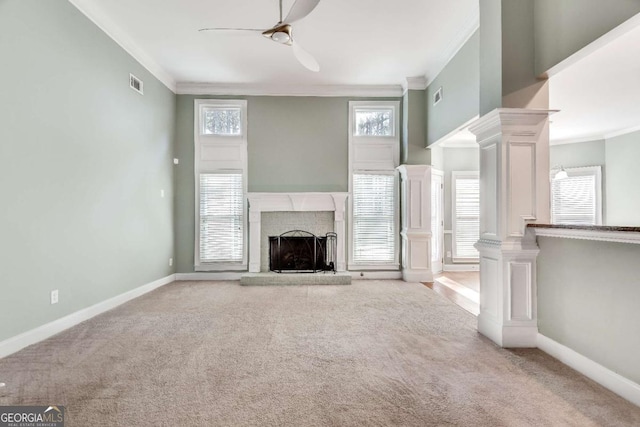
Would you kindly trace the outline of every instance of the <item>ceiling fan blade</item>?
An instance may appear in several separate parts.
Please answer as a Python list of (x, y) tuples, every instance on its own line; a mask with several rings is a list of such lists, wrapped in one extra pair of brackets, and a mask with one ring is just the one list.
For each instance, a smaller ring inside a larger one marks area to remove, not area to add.
[(300, 64), (311, 71), (315, 72), (319, 72), (320, 68), (319, 64), (313, 56), (301, 47), (298, 43), (294, 41), (292, 47), (294, 55)]
[(199, 32), (210, 31), (245, 31), (258, 32), (262, 32), (266, 30), (262, 29), (258, 29), (240, 28), (215, 27), (212, 27), (214, 28), (203, 28), (198, 30)]
[(283, 22), (289, 24), (299, 20), (303, 18), (313, 11), (320, 1), (321, 0), (297, 0), (293, 5), (290, 10), (287, 16)]

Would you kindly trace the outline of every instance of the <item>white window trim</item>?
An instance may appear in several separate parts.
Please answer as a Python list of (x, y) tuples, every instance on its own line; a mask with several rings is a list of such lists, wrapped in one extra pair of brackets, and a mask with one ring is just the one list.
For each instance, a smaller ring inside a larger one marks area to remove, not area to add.
[[(596, 225), (602, 225), (603, 221), (602, 190), (602, 170), (601, 166), (585, 166), (587, 167), (563, 168), (569, 176), (580, 176), (591, 175), (595, 176), (596, 182)], [(553, 213), (553, 203), (552, 186), (554, 178), (559, 169), (552, 169), (550, 173), (550, 189), (549, 194), (551, 199), (549, 204), (550, 208), (550, 216), (552, 224), (555, 223)]]
[[(399, 210), (399, 176), (395, 168), (399, 165), (400, 148), (399, 127), (399, 111), (400, 105), (399, 101), (349, 101), (349, 191), (348, 216), (349, 220), (348, 243), (348, 270), (391, 270), (396, 271), (400, 269)], [(353, 222), (353, 174), (368, 174), (393, 175), (395, 179), (394, 192), (395, 210), (394, 219), (395, 234), (394, 245), (394, 261), (390, 263), (358, 263), (354, 261)], [(393, 136), (356, 136), (355, 121), (355, 110), (366, 108), (391, 108), (393, 119)], [(382, 157), (374, 155), (370, 158), (356, 161), (355, 157), (357, 148), (368, 148), (372, 148), (381, 153), (388, 149), (392, 154), (390, 159), (386, 156)]]
[[(194, 271), (246, 271), (248, 267), (248, 204), (246, 195), (248, 190), (247, 121), (247, 100), (236, 100), (196, 99), (194, 103), (194, 176), (195, 198), (195, 213)], [(200, 199), (199, 182), (201, 173), (241, 173), (243, 181), (243, 257), (242, 262), (224, 262), (206, 263), (200, 261)], [(201, 118), (205, 107), (241, 107), (242, 127), (240, 135), (208, 135), (202, 134)], [(218, 151), (219, 155), (215, 156), (215, 160), (207, 160), (203, 158), (202, 147), (206, 147), (208, 151)]]
[(451, 237), (452, 251), (452, 263), (466, 263), (479, 262), (479, 254), (475, 257), (463, 257), (457, 256), (456, 238), (457, 222), (456, 197), (456, 180), (459, 178), (474, 178), (479, 179), (479, 171), (451, 171), (451, 198), (452, 226)]

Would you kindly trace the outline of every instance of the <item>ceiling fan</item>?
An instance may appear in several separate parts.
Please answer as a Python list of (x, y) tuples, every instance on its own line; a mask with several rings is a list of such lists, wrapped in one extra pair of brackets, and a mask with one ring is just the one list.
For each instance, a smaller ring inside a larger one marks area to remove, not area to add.
[(272, 27), (268, 29), (235, 28), (217, 27), (200, 29), (199, 31), (244, 31), (261, 32), (263, 36), (270, 39), (275, 42), (286, 45), (291, 46), (295, 57), (301, 65), (313, 72), (318, 72), (320, 68), (318, 63), (314, 57), (300, 46), (298, 42), (294, 40), (292, 28), (291, 24), (307, 16), (318, 4), (321, 0), (296, 0), (289, 12), (287, 16), (283, 19), (282, 6), (282, 0), (279, 0), (279, 21)]

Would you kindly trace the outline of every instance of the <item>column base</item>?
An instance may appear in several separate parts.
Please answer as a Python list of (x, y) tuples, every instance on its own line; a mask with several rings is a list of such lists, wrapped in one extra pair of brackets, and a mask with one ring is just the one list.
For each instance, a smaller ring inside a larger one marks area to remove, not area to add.
[(538, 327), (535, 325), (526, 325), (520, 326), (510, 325), (508, 326), (500, 324), (482, 313), (478, 317), (478, 332), (490, 339), (498, 345), (504, 348), (537, 348)]
[(412, 270), (406, 269), (402, 271), (402, 275), (403, 281), (408, 282), (433, 282), (433, 274), (431, 271), (419, 270)]

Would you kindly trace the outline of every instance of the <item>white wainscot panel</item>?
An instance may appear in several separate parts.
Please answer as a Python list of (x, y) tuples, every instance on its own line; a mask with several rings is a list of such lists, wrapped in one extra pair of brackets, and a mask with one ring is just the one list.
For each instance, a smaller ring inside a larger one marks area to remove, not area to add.
[(480, 267), (481, 283), (483, 287), (480, 292), (480, 303), (483, 313), (487, 314), (495, 320), (498, 318), (498, 305), (499, 294), (498, 287), (499, 283), (498, 278), (499, 266), (499, 262), (496, 258), (480, 257)]
[(392, 170), (396, 167), (395, 162), (394, 147), (394, 143), (374, 143), (368, 144), (362, 143), (354, 144), (353, 150), (354, 158), (352, 167), (355, 169), (368, 170)]
[(429, 270), (430, 268), (430, 240), (410, 240), (410, 268), (417, 270)]
[(201, 159), (206, 168), (241, 168), (243, 164), (243, 154), (246, 150), (242, 144), (226, 143), (206, 143), (202, 145), (200, 153)]
[(509, 319), (515, 321), (527, 321), (532, 320), (531, 287), (531, 263), (527, 262), (509, 262), (510, 298), (510, 312)]
[(498, 180), (497, 177), (497, 146), (495, 142), (481, 147), (480, 153), (481, 169), (480, 167), (481, 216), (480, 233), (483, 238), (490, 239), (496, 236), (498, 232), (497, 197)]
[(418, 229), (423, 228), (423, 217), (426, 213), (424, 211), (422, 198), (423, 190), (421, 181), (411, 180), (413, 181), (409, 181), (410, 196), (406, 203), (410, 204), (410, 215), (409, 219), (411, 228)]
[(536, 208), (536, 189), (535, 185), (536, 175), (536, 164), (535, 143), (521, 142), (511, 142), (508, 147), (509, 159), (509, 177), (508, 184), (509, 188), (508, 195), (509, 199), (508, 212), (509, 227), (508, 234), (512, 237), (522, 237), (524, 234), (525, 220), (535, 220)]

